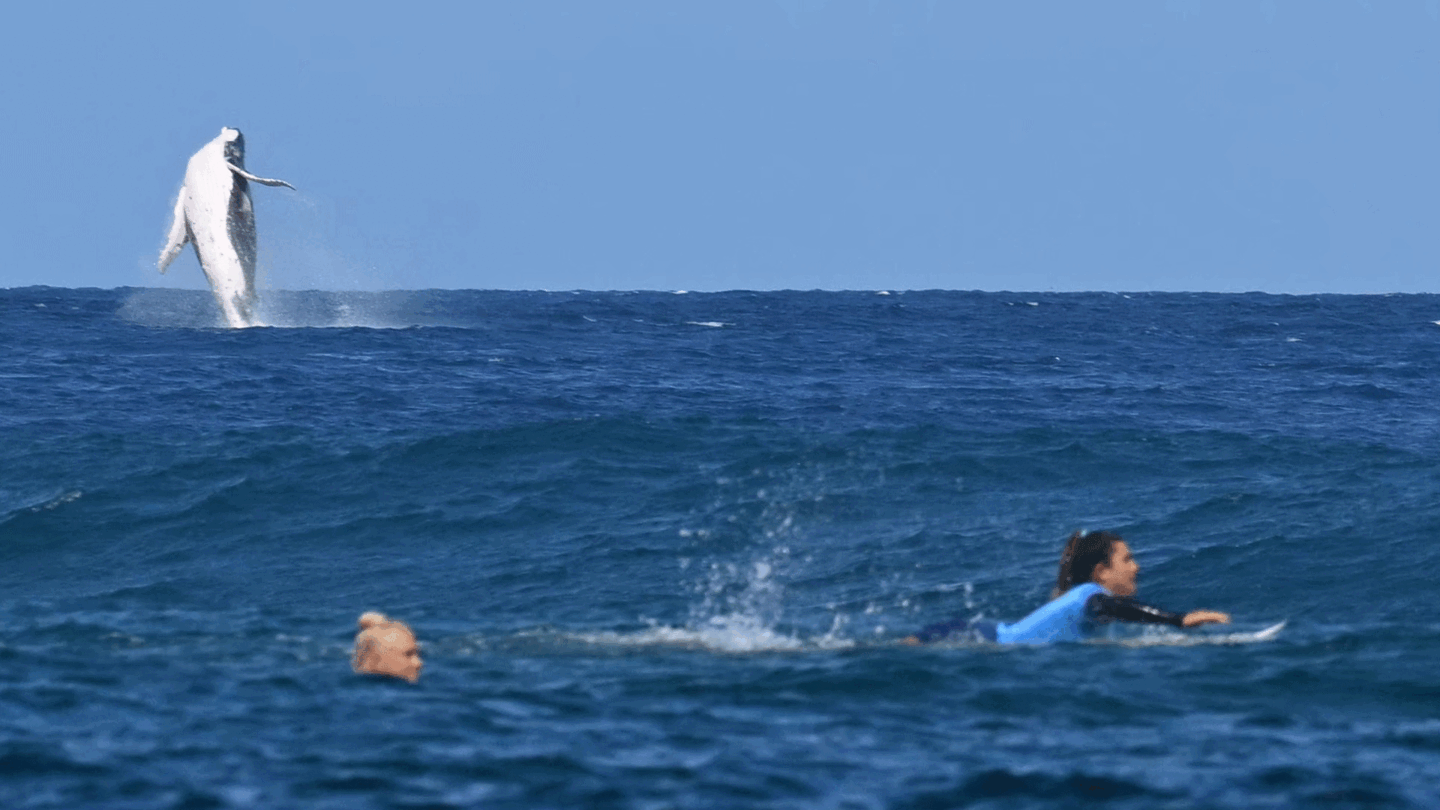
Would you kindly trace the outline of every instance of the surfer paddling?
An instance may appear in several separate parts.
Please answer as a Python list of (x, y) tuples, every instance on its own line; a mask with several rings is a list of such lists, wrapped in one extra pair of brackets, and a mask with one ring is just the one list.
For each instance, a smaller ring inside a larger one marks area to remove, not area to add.
[(357, 634), (352, 659), (352, 667), (356, 673), (380, 675), (398, 678), (414, 683), (418, 681), (423, 664), (414, 633), (408, 625), (377, 612), (369, 611), (361, 615), (358, 621), (360, 630)]
[(1133, 600), (1139, 567), (1125, 541), (1118, 534), (1102, 531), (1089, 532), (1079, 531), (1070, 537), (1061, 556), (1056, 587), (1049, 602), (1014, 624), (958, 620), (930, 625), (903, 640), (909, 644), (923, 644), (950, 638), (972, 638), (1007, 644), (1027, 644), (1083, 640), (1093, 635), (1100, 626), (1118, 621), (1168, 625), (1189, 628), (1212, 623), (1230, 623), (1229, 615), (1218, 611), (1198, 610), (1183, 614), (1170, 612)]

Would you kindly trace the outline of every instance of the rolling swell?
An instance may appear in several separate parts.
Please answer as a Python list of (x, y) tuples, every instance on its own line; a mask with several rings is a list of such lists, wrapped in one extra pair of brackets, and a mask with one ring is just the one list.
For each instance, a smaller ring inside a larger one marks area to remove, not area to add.
[[(270, 329), (219, 330), (206, 292), (33, 289), (0, 291), (0, 746), (0, 805), (65, 807), (1004, 806), (1427, 806), (1435, 767), (1437, 464), (1440, 442), (1429, 383), (1440, 369), (1434, 297), (945, 293), (290, 293), (271, 295)], [(1021, 650), (960, 643), (909, 650), (893, 643), (922, 624), (954, 616), (1014, 619), (1047, 598), (1059, 543), (1076, 527), (1120, 529), (1140, 556), (1144, 597), (1166, 607), (1229, 609), (1243, 632), (1288, 619), (1277, 641), (1167, 646), (1165, 639)], [(419, 688), (353, 677), (347, 664), (355, 616), (377, 607), (415, 624), (428, 664)]]

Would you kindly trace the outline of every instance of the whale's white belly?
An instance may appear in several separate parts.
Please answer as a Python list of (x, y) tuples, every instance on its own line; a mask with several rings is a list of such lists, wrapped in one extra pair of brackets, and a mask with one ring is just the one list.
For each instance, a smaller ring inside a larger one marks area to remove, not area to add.
[[(254, 273), (253, 258), (255, 249), (252, 212), (248, 192), (239, 189), (240, 204), (233, 213), (230, 202), (237, 191), (236, 186), (245, 182), (229, 170), (219, 150), (204, 149), (192, 158), (187, 168), (185, 184), (188, 189), (185, 214), (199, 259), (214, 294), (230, 326), (240, 327), (253, 325)], [(243, 221), (232, 224), (237, 214)]]

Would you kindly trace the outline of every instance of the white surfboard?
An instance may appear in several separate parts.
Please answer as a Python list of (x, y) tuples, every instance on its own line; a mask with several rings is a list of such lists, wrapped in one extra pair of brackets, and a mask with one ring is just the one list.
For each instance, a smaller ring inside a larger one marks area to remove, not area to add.
[(1222, 633), (1183, 633), (1171, 630), (1150, 633), (1132, 638), (1117, 639), (1111, 642), (1130, 647), (1212, 645), (1226, 645), (1256, 643), (1274, 640), (1286, 625), (1286, 620), (1255, 631), (1241, 631)]

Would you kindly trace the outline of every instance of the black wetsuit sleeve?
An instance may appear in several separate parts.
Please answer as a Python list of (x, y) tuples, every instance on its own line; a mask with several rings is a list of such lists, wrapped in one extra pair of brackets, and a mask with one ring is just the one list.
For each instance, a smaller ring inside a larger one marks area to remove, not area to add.
[(1184, 614), (1174, 613), (1141, 603), (1128, 597), (1118, 597), (1103, 593), (1096, 593), (1087, 600), (1086, 611), (1089, 618), (1094, 621), (1101, 622), (1120, 621), (1183, 626)]

